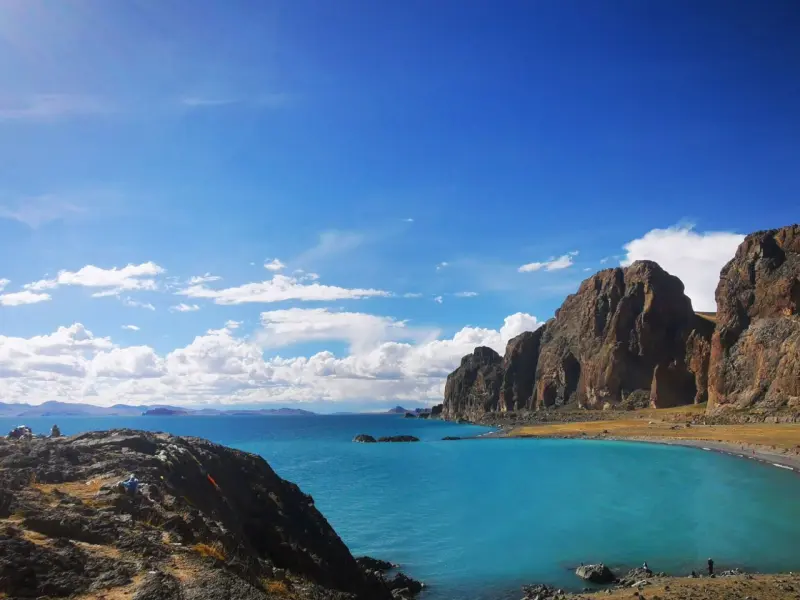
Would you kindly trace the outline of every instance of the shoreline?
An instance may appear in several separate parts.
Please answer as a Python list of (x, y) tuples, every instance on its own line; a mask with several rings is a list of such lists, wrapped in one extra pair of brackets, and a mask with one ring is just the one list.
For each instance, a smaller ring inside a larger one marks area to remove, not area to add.
[(674, 446), (679, 446), (724, 454), (739, 458), (751, 460), (764, 464), (800, 474), (800, 454), (786, 454), (746, 444), (736, 444), (732, 442), (724, 442), (705, 440), (683, 439), (653, 436), (604, 436), (560, 435), (539, 435), (535, 436), (497, 430), (497, 432), (492, 432), (475, 437), (474, 439), (566, 439), (596, 441), (623, 442), (638, 442)]

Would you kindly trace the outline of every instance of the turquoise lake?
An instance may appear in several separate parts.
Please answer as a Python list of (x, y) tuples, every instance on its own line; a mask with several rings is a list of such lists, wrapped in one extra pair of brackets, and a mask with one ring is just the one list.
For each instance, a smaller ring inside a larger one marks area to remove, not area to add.
[[(742, 459), (694, 449), (647, 444), (593, 441), (476, 439), (450, 442), (439, 441), (445, 435), (474, 436), (489, 430), (480, 427), (389, 416), (361, 415), (298, 417), (181, 417), (0, 419), (0, 432), (24, 421), (38, 433), (47, 432), (55, 419), (65, 434), (120, 427), (166, 431), (182, 435), (194, 435), (262, 455), (280, 475), (301, 485), (356, 555), (367, 554), (402, 564), (404, 572), (429, 584), (425, 600), (450, 600), (519, 598), (521, 584), (549, 583), (573, 590), (583, 587), (571, 572), (578, 563), (600, 561), (619, 568), (640, 565), (645, 559), (653, 570), (679, 574), (703, 568), (707, 557), (713, 557), (719, 570), (736, 566), (759, 571), (800, 569), (800, 477), (795, 473)], [(358, 432), (375, 435), (412, 434), (424, 441), (412, 444), (355, 444), (350, 441)]]

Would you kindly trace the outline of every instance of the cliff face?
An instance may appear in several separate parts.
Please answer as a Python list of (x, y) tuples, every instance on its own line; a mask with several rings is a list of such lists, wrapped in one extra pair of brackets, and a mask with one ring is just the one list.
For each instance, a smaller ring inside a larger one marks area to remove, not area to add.
[[(197, 439), (126, 430), (85, 434), (74, 438), (23, 442), (0, 441), (0, 597), (62, 597), (105, 590), (139, 599), (245, 598), (255, 600), (281, 596), (301, 598), (391, 598), (384, 586), (364, 573), (310, 498), (295, 485), (280, 478), (262, 458)], [(120, 492), (115, 483), (134, 472), (141, 483), (136, 493)]]
[(584, 281), (576, 294), (568, 296), (554, 317), (540, 329), (522, 334), (509, 342), (503, 359), (487, 348), (482, 350), (483, 361), (472, 354), (464, 358), (461, 365), (448, 379), (445, 394), (444, 411), (447, 418), (461, 417), (474, 418), (486, 411), (537, 409), (568, 404), (590, 408), (601, 408), (640, 398), (658, 408), (706, 400), (706, 373), (713, 323), (695, 315), (681, 281), (650, 261), (639, 261), (628, 267), (604, 270)]
[(738, 249), (734, 258), (723, 268), (716, 292), (717, 306), (717, 328), (713, 336), (709, 380), (709, 412), (733, 408), (788, 409), (797, 410), (800, 406), (800, 240), (800, 224), (749, 235)]
[(452, 419), (461, 418), (476, 419), (485, 412), (496, 410), (503, 376), (502, 359), (493, 349), (486, 347), (477, 347), (473, 353), (462, 358), (461, 365), (452, 373), (447, 378), (445, 389), (445, 399), (442, 410), (442, 414), (445, 419)]

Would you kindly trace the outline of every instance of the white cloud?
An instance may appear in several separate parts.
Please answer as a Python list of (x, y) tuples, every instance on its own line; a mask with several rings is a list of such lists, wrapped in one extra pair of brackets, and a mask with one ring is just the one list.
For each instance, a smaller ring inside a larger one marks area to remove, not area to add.
[(582, 270), (585, 272), (588, 272), (592, 270), (591, 267), (586, 267)]
[(0, 120), (50, 121), (62, 118), (106, 113), (111, 112), (111, 107), (103, 101), (95, 97), (66, 94), (39, 94), (14, 104), (0, 105)]
[[(450, 338), (436, 339), (431, 332), (419, 332), (416, 342), (401, 342), (391, 338), (404, 337), (408, 326), (388, 317), (317, 310), (313, 311), (272, 311), (264, 317), (265, 336), (282, 336), (284, 341), (317, 339), (323, 341), (340, 337), (351, 342), (351, 352), (341, 358), (326, 350), (310, 356), (264, 358), (259, 334), (253, 338), (236, 336), (238, 321), (196, 337), (190, 344), (161, 356), (148, 346), (116, 346), (109, 338), (97, 337), (78, 323), (49, 335), (24, 338), (0, 336), (0, 397), (9, 402), (36, 401), (52, 398), (110, 405), (115, 403), (226, 404), (283, 403), (291, 402), (360, 400), (380, 402), (403, 400), (441, 401), (446, 375), (459, 364), (461, 357), (480, 345), (487, 345), (502, 353), (509, 338), (541, 325), (536, 318), (521, 312), (507, 317), (500, 330), (464, 327)], [(362, 332), (356, 336), (348, 327), (356, 327)]]
[(146, 290), (154, 290), (158, 287), (154, 277), (164, 273), (165, 269), (150, 261), (139, 265), (129, 264), (125, 267), (106, 269), (92, 265), (88, 265), (75, 272), (61, 270), (55, 278), (37, 281), (24, 286), (26, 290), (39, 291), (56, 288), (60, 286), (79, 286), (91, 288), (101, 288), (101, 291), (95, 292), (92, 297), (116, 296), (123, 291)]
[(518, 271), (522, 273), (527, 272), (533, 272), (541, 270), (550, 271), (565, 269), (573, 265), (574, 261), (573, 258), (578, 255), (579, 251), (572, 251), (558, 257), (551, 257), (548, 261), (528, 263), (519, 267)]
[(0, 278), (0, 291), (3, 291), (7, 286), (10, 282), (10, 279)]
[(215, 276), (210, 273), (205, 273), (204, 275), (194, 276), (189, 279), (187, 283), (190, 285), (198, 285), (204, 283), (217, 281), (223, 279), (219, 276)]
[(449, 263), (445, 261), (442, 261), (436, 265), (436, 270), (438, 271), (448, 267), (449, 265)]
[(26, 290), (24, 291), (9, 293), (0, 295), (0, 305), (5, 306), (15, 306), (33, 304), (51, 300), (51, 295), (44, 293), (36, 293)]
[(441, 304), (443, 303), (443, 298), (441, 295), (433, 298), (434, 302)]
[(264, 268), (270, 271), (275, 272), (279, 271), (285, 268), (287, 266), (277, 258), (275, 258), (270, 261), (264, 263)]
[(388, 297), (390, 292), (374, 289), (345, 288), (314, 283), (306, 283), (304, 280), (310, 277), (316, 277), (316, 273), (298, 277), (276, 274), (269, 280), (261, 282), (250, 283), (235, 287), (223, 289), (211, 289), (202, 285), (191, 286), (176, 293), (193, 298), (204, 298), (213, 299), (215, 303), (223, 305), (234, 305), (246, 303), (270, 303), (290, 300), (311, 301), (327, 301), (347, 299), (360, 299), (372, 297)]
[(417, 339), (428, 337), (433, 333), (431, 330), (408, 327), (407, 321), (399, 321), (389, 317), (353, 312), (336, 312), (324, 308), (310, 309), (292, 308), (261, 313), (262, 328), (256, 339), (266, 347), (279, 347), (302, 342), (340, 340), (347, 341), (354, 352), (361, 352), (386, 340)]
[(129, 297), (125, 297), (120, 299), (123, 304), (128, 307), (135, 308), (142, 308), (148, 310), (154, 311), (156, 310), (154, 305), (150, 303), (147, 303), (135, 300)]
[(413, 293), (409, 292), (409, 293), (402, 294), (404, 298), (420, 298), (424, 295), (421, 293)]
[(691, 299), (694, 310), (711, 312), (716, 311), (715, 291), (722, 267), (733, 258), (737, 248), (746, 236), (728, 232), (696, 232), (693, 225), (679, 225), (665, 229), (653, 229), (640, 238), (631, 241), (624, 245), (627, 254), (622, 258), (620, 265), (626, 266), (637, 260), (651, 260), (657, 262), (662, 268), (683, 280), (686, 295)]
[(600, 264), (604, 264), (608, 262), (610, 257), (605, 257), (599, 260)]
[(169, 310), (173, 312), (191, 312), (200, 310), (200, 306), (196, 304), (191, 304), (181, 303), (170, 307)]
[(477, 292), (471, 291), (460, 291), (462, 292), (457, 292), (453, 295), (456, 297), (464, 298), (475, 297), (479, 295)]
[(410, 223), (414, 222), (414, 219), (412, 218), (403, 218), (405, 219), (401, 219), (405, 222)]
[(123, 324), (122, 329), (133, 331), (139, 331), (140, 329), (141, 328), (135, 325), (124, 325)]

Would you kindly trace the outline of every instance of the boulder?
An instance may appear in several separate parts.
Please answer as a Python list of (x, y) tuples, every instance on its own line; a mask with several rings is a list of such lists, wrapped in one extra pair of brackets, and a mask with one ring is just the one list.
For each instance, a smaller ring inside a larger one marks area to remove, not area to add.
[(353, 442), (362, 443), (375, 443), (376, 439), (372, 436), (367, 434), (358, 434), (353, 438)]
[(575, 574), (582, 579), (593, 583), (602, 584), (613, 583), (616, 579), (614, 573), (605, 565), (601, 563), (599, 564), (581, 565), (576, 569)]
[(620, 584), (626, 587), (632, 586), (643, 580), (646, 580), (654, 576), (652, 570), (641, 567), (636, 567), (638, 568), (631, 569), (625, 576), (620, 579)]
[(709, 372), (709, 396), (708, 411), (712, 413), (730, 409), (797, 410), (800, 406), (800, 225), (794, 225), (748, 235), (739, 247), (733, 259), (722, 269), (720, 282), (716, 289), (717, 311), (717, 327), (712, 339)]
[(356, 561), (363, 570), (374, 572), (375, 571), (382, 572), (390, 570), (399, 566), (388, 561), (367, 556), (362, 556), (355, 559)]
[(394, 577), (385, 580), (386, 585), (390, 591), (406, 589), (411, 594), (416, 594), (423, 590), (424, 585), (420, 582), (413, 579), (402, 573), (397, 573)]
[(409, 435), (399, 435), (395, 436), (389, 436), (379, 437), (376, 442), (420, 442), (419, 438)]

